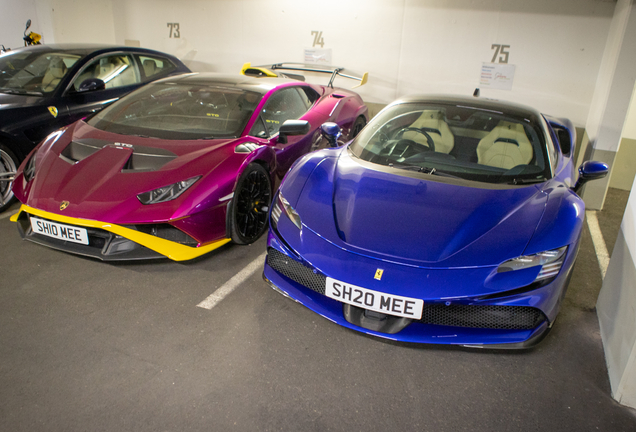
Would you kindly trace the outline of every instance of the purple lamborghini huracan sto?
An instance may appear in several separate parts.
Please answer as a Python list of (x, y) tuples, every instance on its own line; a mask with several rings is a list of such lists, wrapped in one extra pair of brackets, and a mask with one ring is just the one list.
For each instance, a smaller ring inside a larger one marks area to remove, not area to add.
[(367, 109), (358, 95), (350, 91), (283, 78), (197, 74), (188, 74), (161, 80), (139, 89), (90, 118), (81, 120), (48, 136), (24, 161), (17, 173), (14, 184), (14, 194), (22, 203), (19, 213), (13, 217), (23, 238), (52, 248), (105, 260), (125, 260), (169, 257), (174, 260), (192, 259), (231, 241), (241, 244), (252, 243), (267, 230), (267, 217), (274, 188), (296, 159), (321, 145), (320, 127), (323, 122), (337, 122), (351, 139), (367, 122)]
[[(597, 162), (585, 162), (577, 174), (573, 166), (575, 131), (570, 120), (547, 117), (533, 109), (513, 104), (477, 98), (433, 97), (406, 97), (384, 108), (348, 146), (315, 152), (300, 159), (283, 180), (272, 205), (264, 278), (274, 289), (338, 324), (365, 333), (397, 341), (464, 345), (472, 347), (521, 348), (537, 343), (554, 323), (577, 256), (586, 206), (577, 194), (584, 182), (606, 175), (607, 165)], [(337, 126), (323, 128), (337, 134)]]

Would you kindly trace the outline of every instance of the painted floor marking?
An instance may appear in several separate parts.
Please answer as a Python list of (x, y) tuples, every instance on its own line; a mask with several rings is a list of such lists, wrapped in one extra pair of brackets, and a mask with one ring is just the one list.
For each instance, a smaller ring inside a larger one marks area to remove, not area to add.
[(587, 222), (591, 235), (594, 247), (603, 279), (605, 278), (610, 259), (610, 257), (603, 237), (601, 232), (596, 212), (597, 211), (586, 211)]
[(264, 252), (229, 280), (213, 293), (196, 306), (207, 309), (211, 309), (221, 301), (256, 271), (261, 267), (262, 270), (267, 252)]
[(8, 218), (19, 212), (19, 210), (14, 210), (14, 211), (3, 213), (5, 214), (0, 214), (0, 219), (3, 219)]

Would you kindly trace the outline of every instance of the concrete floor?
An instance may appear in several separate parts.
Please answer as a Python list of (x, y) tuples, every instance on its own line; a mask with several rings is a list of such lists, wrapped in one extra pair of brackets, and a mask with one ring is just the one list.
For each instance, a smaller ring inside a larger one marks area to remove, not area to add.
[[(449, 347), (399, 344), (365, 336), (335, 325), (266, 287), (258, 270), (211, 311), (195, 306), (264, 252), (265, 239), (247, 247), (227, 246), (192, 263), (159, 262), (124, 264), (108, 264), (55, 251), (21, 240), (13, 223), (0, 214), (0, 431), (325, 431), (332, 430), (517, 431), (636, 431), (635, 411), (618, 405), (611, 397), (595, 309), (601, 276), (587, 228), (563, 309), (551, 333), (537, 348), (522, 352), (474, 350)], [(598, 216), (610, 252), (612, 248), (629, 192), (611, 190), (604, 210)]]

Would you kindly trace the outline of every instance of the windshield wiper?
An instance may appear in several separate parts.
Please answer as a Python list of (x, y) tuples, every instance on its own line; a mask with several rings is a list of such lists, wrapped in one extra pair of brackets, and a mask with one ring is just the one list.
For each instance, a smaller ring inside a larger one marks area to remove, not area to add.
[(394, 162), (390, 162), (388, 165), (389, 167), (396, 168), (404, 170), (412, 171), (421, 172), (428, 174), (433, 174), (437, 171), (436, 170), (435, 168), (429, 168), (417, 165), (401, 164), (402, 163), (395, 164)]
[(434, 167), (432, 168), (416, 165), (402, 164), (394, 165), (394, 163), (389, 163), (389, 166), (392, 167), (405, 170), (420, 172), (431, 175), (441, 176), (451, 178), (460, 179), (464, 180), (462, 177), (451, 174), (441, 171)]
[(507, 184), (517, 185), (521, 185), (537, 183), (543, 182), (546, 180), (542, 178), (526, 179), (521, 178), (519, 179), (515, 178), (507, 182)]
[(0, 88), (0, 92), (10, 94), (29, 95), (42, 96), (42, 93), (38, 92), (29, 91), (16, 89), (8, 88)]

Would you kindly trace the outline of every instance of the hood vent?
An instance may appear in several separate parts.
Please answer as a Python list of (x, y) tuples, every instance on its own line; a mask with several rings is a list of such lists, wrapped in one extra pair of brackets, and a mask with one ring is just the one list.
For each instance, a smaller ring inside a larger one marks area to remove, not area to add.
[(74, 164), (90, 156), (105, 146), (105, 142), (101, 140), (88, 139), (81, 142), (73, 141), (60, 153), (60, 158), (71, 164)]
[(122, 173), (155, 171), (160, 169), (168, 163), (177, 158), (177, 155), (167, 150), (157, 148), (137, 146), (134, 146), (132, 154), (122, 169)]
[(105, 147), (120, 147), (132, 149), (132, 153), (122, 169), (122, 173), (143, 172), (155, 171), (160, 169), (169, 162), (177, 158), (177, 155), (165, 149), (119, 143), (115, 143), (108, 141), (93, 139), (86, 139), (79, 141), (72, 141), (60, 154), (60, 158), (71, 164), (75, 164), (91, 156)]

